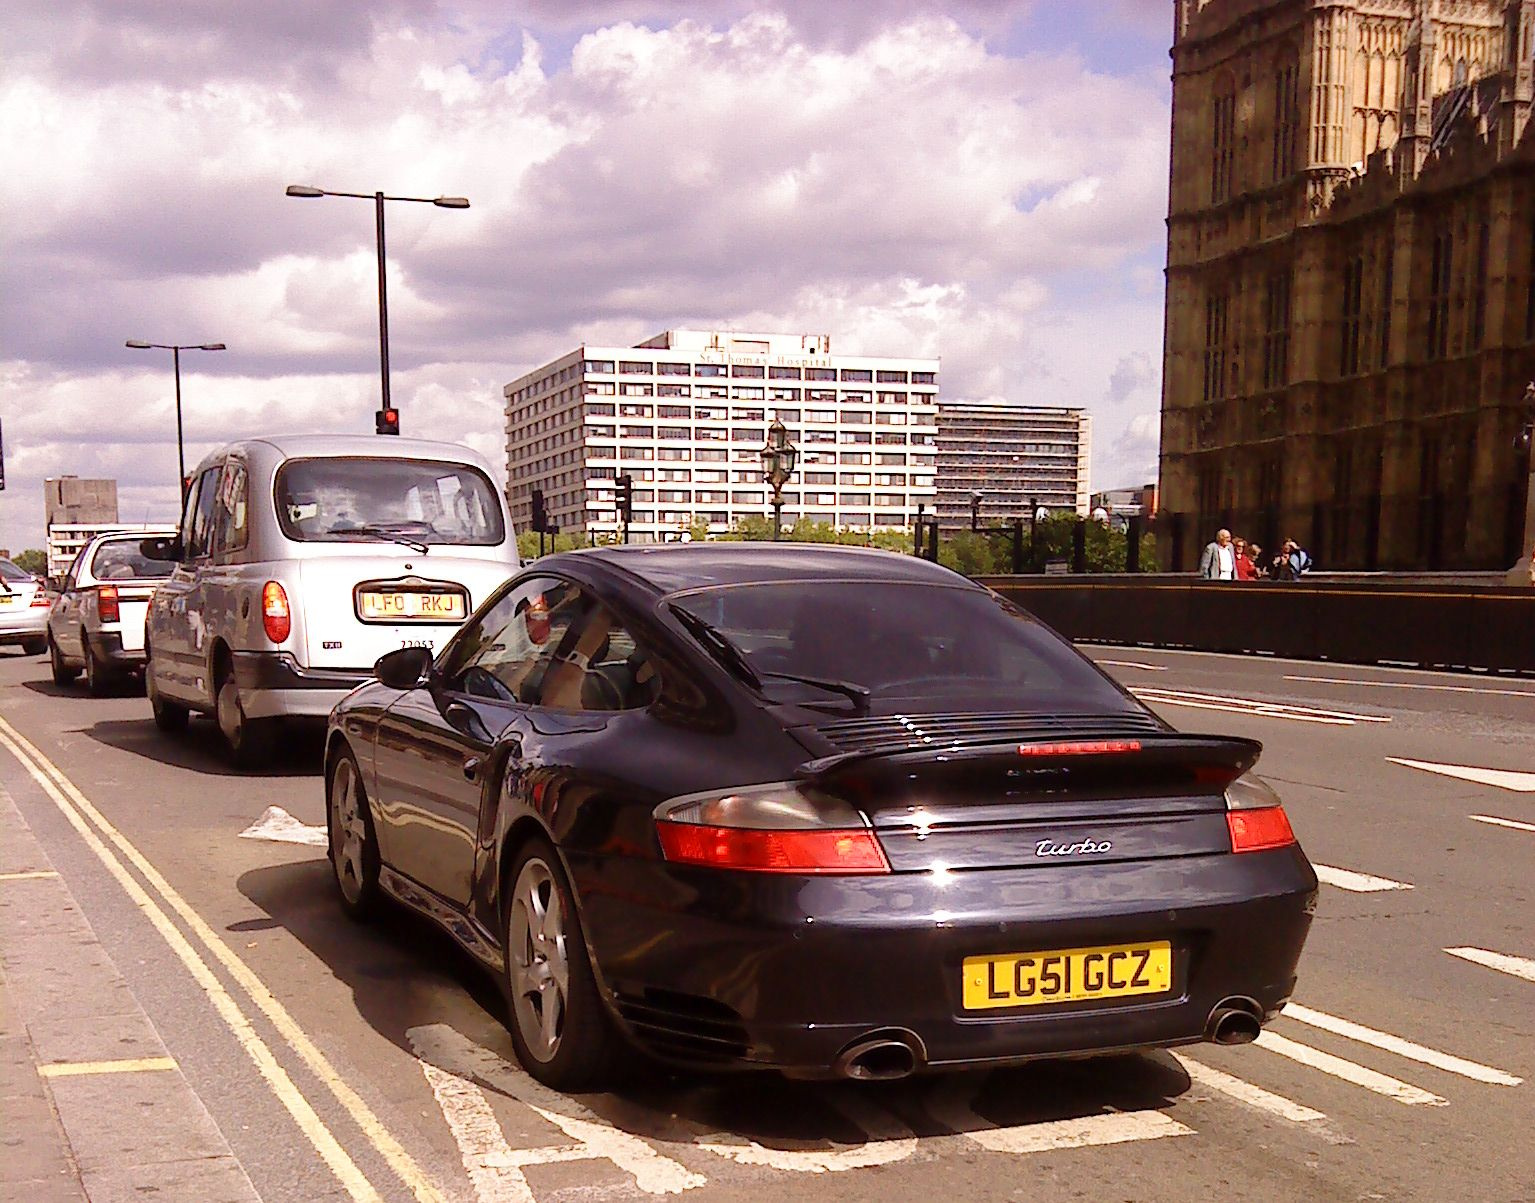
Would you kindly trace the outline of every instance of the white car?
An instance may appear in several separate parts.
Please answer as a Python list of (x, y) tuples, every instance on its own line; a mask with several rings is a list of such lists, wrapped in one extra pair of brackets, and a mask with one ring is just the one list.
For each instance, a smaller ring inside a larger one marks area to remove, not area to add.
[(505, 502), (484, 459), (464, 446), (389, 436), (274, 436), (232, 444), (205, 458), (192, 478), (178, 535), (144, 543), (145, 550), (176, 565), (154, 594), (147, 622), (146, 688), (157, 725), (168, 732), (185, 726), (190, 710), (215, 715), (232, 763), (258, 763), (268, 750), (276, 718), (324, 718), (339, 699), (371, 676), (372, 665), (383, 654), (409, 645), (440, 649), (475, 607), (518, 568), (516, 545)]
[(53, 681), (62, 686), (71, 683), (83, 669), (90, 692), (98, 697), (106, 693), (124, 677), (142, 671), (144, 664), (144, 629), (149, 602), (158, 583), (172, 572), (171, 564), (146, 557), (139, 546), (146, 537), (174, 535), (175, 526), (139, 531), (100, 534), (85, 545), (58, 586), (60, 594), (48, 614), (46, 636)]
[(0, 558), (0, 645), (20, 644), (24, 655), (36, 655), (45, 650), (45, 629), (51, 597), (36, 578), (7, 559)]

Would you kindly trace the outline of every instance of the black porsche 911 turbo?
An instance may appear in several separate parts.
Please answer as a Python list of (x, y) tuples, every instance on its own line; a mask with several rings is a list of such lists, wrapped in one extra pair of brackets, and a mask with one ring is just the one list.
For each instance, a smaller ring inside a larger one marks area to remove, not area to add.
[(386, 895), (433, 918), (504, 983), (516, 1051), (531, 1075), (558, 1089), (592, 1086), (628, 1044), (680, 1067), (772, 1068), (797, 1077), (898, 1078), (911, 1072), (1254, 1037), (1290, 998), (1318, 884), (1273, 790), (1250, 772), (1262, 748), (1252, 740), (1176, 733), (1061, 638), (989, 590), (924, 560), (885, 552), (815, 545), (719, 543), (611, 547), (543, 557), (486, 600), (437, 657), (413, 647), (391, 653), (331, 714), (325, 751), (330, 853), (344, 909), (362, 918)]

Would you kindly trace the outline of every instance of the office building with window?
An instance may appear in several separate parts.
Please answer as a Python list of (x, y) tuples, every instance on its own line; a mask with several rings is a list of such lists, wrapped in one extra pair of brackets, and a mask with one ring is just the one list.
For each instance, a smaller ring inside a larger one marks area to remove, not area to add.
[(1090, 415), (1082, 408), (1021, 406), (998, 402), (942, 402), (938, 411), (938, 483), (937, 510), (941, 530), (965, 528), (971, 524), (973, 494), (980, 494), (980, 519), (982, 526), (1026, 517), (1039, 505), (1056, 512), (1088, 513), (1089, 491)]
[(1535, 372), (1535, 7), (1531, 0), (1177, 0), (1173, 49), (1173, 113), (1161, 454), (1162, 517), (1173, 567), (1189, 570), (1216, 529), (1224, 526), (1273, 547), (1288, 536), (1306, 545), (1319, 566), (1343, 569), (1503, 569), (1518, 556), (1527, 465), (1512, 449), (1524, 388)]
[(763, 481), (762, 449), (774, 416), (783, 422), (800, 453), (798, 467), (783, 491), (785, 526), (802, 519), (858, 529), (906, 528), (922, 505), (931, 511), (936, 497), (938, 360), (833, 354), (829, 336), (675, 330), (632, 347), (580, 346), (504, 386), (509, 504), (516, 529), (530, 529), (532, 489), (542, 489), (549, 520), (564, 530), (610, 539), (620, 531), (613, 481), (622, 474), (633, 478), (632, 541), (664, 541), (700, 522), (718, 534), (748, 516), (771, 516), (771, 490)]

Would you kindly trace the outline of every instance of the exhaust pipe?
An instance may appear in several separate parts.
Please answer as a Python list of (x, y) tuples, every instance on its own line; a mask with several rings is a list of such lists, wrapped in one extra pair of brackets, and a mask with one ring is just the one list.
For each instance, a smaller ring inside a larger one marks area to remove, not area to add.
[(1261, 1024), (1249, 999), (1225, 999), (1213, 1009), (1208, 1019), (1205, 1034), (1206, 1040), (1223, 1045), (1237, 1045), (1249, 1043), (1255, 1040), (1261, 1031)]
[(864, 1081), (892, 1081), (906, 1078), (915, 1072), (925, 1060), (920, 1040), (913, 1034), (899, 1030), (871, 1033), (845, 1048), (834, 1063), (834, 1071), (838, 1077)]

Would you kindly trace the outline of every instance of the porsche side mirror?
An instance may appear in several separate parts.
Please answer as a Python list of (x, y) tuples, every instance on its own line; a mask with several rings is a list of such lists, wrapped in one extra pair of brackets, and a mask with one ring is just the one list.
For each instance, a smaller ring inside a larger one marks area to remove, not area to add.
[(140, 554), (151, 561), (178, 563), (183, 559), (183, 549), (179, 536), (149, 538), (140, 542), (139, 547)]
[(433, 660), (431, 649), (423, 647), (407, 647), (385, 654), (376, 661), (373, 670), (375, 677), (388, 688), (404, 691), (415, 688), (425, 682)]

